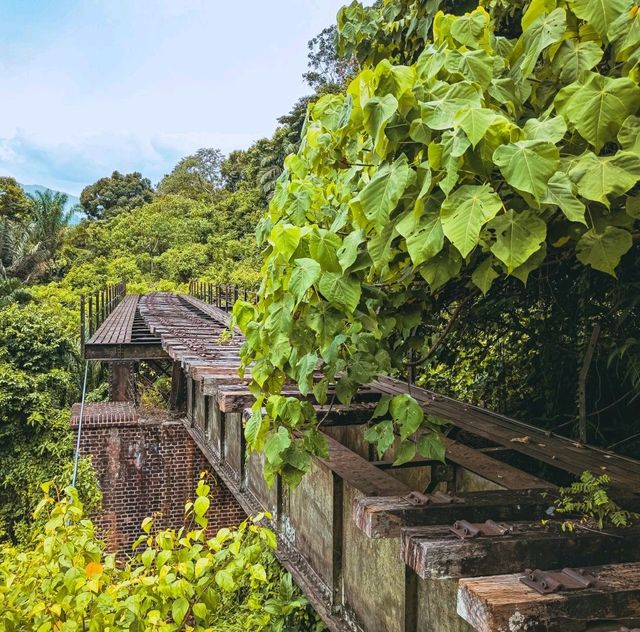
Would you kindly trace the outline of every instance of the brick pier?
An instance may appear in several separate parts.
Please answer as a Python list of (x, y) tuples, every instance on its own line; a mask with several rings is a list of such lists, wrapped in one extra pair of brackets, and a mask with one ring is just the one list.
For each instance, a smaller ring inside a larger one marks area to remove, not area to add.
[[(182, 523), (185, 502), (194, 497), (194, 490), (201, 472), (207, 472), (211, 487), (210, 529), (215, 532), (218, 528), (235, 526), (247, 516), (224, 483), (218, 479), (208, 462), (179, 419), (173, 419), (168, 412), (155, 416), (141, 414), (128, 401), (85, 404), (80, 448), (82, 456), (91, 455), (103, 495), (103, 509), (93, 520), (102, 531), (109, 549), (113, 551), (128, 551), (132, 543), (140, 534), (140, 524), (145, 517), (160, 513), (155, 523), (162, 527), (179, 527)], [(77, 432), (80, 404), (72, 408), (71, 427)]]

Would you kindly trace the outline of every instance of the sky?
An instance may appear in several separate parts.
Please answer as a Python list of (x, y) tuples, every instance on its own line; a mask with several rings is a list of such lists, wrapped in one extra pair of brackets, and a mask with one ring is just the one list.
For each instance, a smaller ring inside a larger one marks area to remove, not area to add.
[(334, 22), (336, 13), (345, 0), (99, 0), (0, 0), (0, 176), (10, 176), (25, 184), (38, 184), (76, 195), (87, 185), (115, 170), (123, 172), (139, 171), (155, 184), (182, 158), (201, 147), (218, 147), (225, 152), (248, 147), (255, 140), (273, 134), (279, 116), (286, 113), (298, 98), (311, 92), (300, 76), (307, 70), (307, 41)]

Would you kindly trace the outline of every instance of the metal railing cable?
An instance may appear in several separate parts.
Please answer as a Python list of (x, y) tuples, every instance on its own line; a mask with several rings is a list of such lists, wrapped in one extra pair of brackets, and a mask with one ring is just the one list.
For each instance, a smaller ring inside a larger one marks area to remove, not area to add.
[(75, 451), (73, 472), (71, 485), (75, 487), (76, 483), (78, 470), (80, 449), (84, 409), (85, 404), (88, 375), (89, 361), (85, 359), (85, 367), (83, 385), (81, 402), (78, 425)]

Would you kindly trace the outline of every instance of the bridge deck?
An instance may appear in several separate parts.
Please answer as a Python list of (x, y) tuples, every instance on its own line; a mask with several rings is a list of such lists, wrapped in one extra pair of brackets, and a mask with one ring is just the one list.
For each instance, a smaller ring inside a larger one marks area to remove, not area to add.
[(87, 342), (84, 347), (85, 358), (107, 361), (128, 359), (132, 360), (147, 359), (163, 359), (167, 357), (161, 346), (159, 337), (152, 335), (140, 314), (139, 310), (140, 296), (136, 294), (128, 294), (122, 299)]

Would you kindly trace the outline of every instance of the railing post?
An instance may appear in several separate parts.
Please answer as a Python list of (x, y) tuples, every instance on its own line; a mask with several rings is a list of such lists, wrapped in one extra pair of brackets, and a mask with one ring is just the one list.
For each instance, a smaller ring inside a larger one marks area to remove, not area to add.
[(234, 285), (234, 304), (238, 301), (239, 295), (239, 289), (237, 285)]
[(89, 338), (92, 336), (93, 332), (93, 319), (92, 298), (90, 294), (88, 296), (88, 330)]
[(84, 295), (80, 295), (80, 340), (81, 352), (84, 357), (85, 335), (85, 299)]

